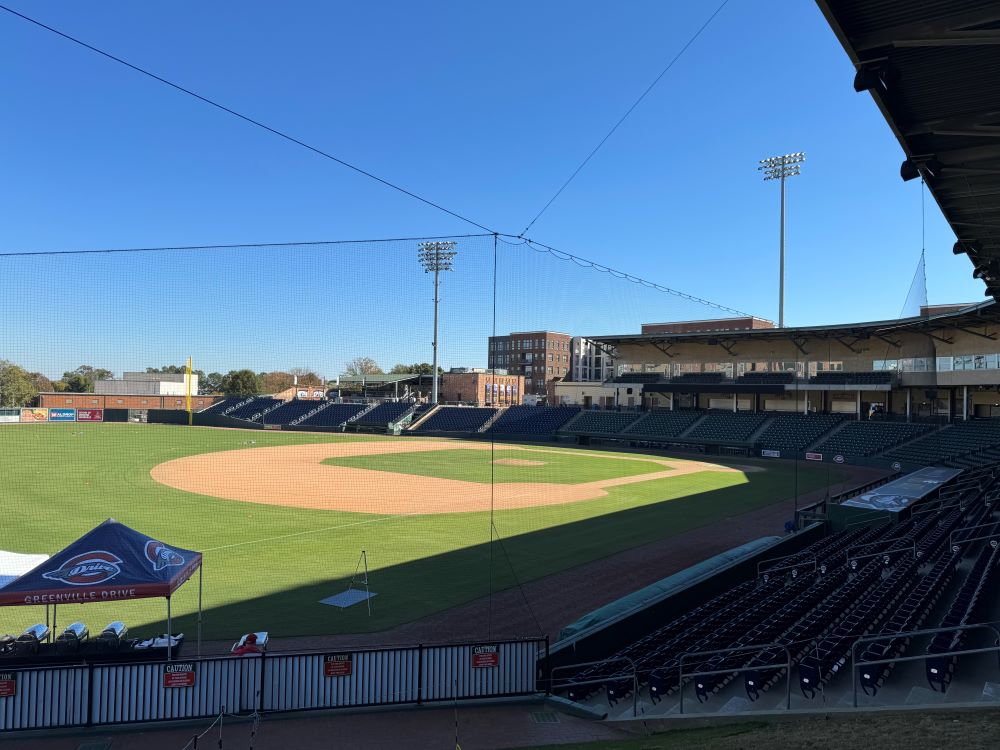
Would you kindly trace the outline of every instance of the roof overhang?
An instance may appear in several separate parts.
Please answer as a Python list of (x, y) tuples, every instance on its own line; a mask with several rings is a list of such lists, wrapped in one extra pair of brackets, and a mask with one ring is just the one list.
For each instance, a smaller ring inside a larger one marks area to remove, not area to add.
[(938, 0), (932, 3), (909, 0), (816, 0), (819, 7), (856, 67), (855, 90), (869, 92), (896, 136), (905, 154), (900, 176), (905, 180), (922, 177), (956, 235), (955, 254), (967, 254), (974, 267), (974, 277), (984, 280), (987, 295), (1000, 300), (1000, 5), (994, 0)]
[(887, 337), (904, 333), (925, 334), (948, 329), (964, 329), (993, 339), (994, 334), (979, 333), (973, 329), (1000, 325), (1000, 306), (993, 299), (960, 310), (933, 315), (885, 321), (835, 325), (671, 334), (637, 334), (588, 336), (593, 340), (607, 346), (640, 345), (662, 346), (686, 343), (722, 346), (737, 341), (797, 341), (801, 340)]

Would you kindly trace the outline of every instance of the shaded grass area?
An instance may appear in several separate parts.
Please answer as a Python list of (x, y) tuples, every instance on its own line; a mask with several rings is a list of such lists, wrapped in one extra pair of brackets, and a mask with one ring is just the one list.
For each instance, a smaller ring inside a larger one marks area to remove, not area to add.
[[(580, 503), (496, 512), (494, 520), (507, 554), (491, 549), (489, 513), (460, 513), (429, 516), (394, 516), (308, 510), (224, 500), (184, 492), (153, 482), (148, 471), (162, 461), (209, 451), (365, 439), (360, 437), (146, 425), (25, 425), (0, 428), (0, 486), (4, 499), (5, 519), (0, 531), (0, 550), (54, 553), (109, 516), (169, 543), (205, 552), (205, 638), (225, 640), (248, 630), (267, 629), (277, 636), (370, 632), (384, 629), (482, 597), (492, 588), (496, 591), (527, 581), (771, 504), (792, 495), (791, 467), (775, 464), (755, 474), (707, 472), (610, 488), (608, 496)], [(163, 631), (164, 602), (150, 601), (60, 607), (60, 623), (83, 618), (93, 630), (113, 619), (125, 619), (139, 635)], [(347, 587), (363, 548), (367, 554), (375, 598), (371, 618), (363, 607), (340, 610), (317, 602)], [(174, 596), (173, 609), (179, 628), (193, 635), (197, 587), (189, 583)], [(41, 607), (0, 608), (0, 632), (17, 632), (45, 616)], [(804, 492), (826, 484), (827, 470), (800, 467), (799, 488)]]
[[(324, 464), (489, 484), (492, 480), (498, 483), (540, 483), (577, 484), (666, 470), (671, 467), (640, 457), (624, 457), (620, 454), (595, 452), (497, 446), (495, 450), (453, 449), (406, 453), (330, 458), (323, 460)], [(542, 465), (516, 465), (494, 463), (494, 459), (501, 461), (510, 459), (535, 462)]]
[(881, 750), (913, 750), (917, 748), (959, 748), (963, 750), (975, 750), (1000, 747), (1000, 709), (988, 709), (958, 712), (837, 714), (826, 717), (803, 717), (777, 721), (757, 721), (692, 728), (678, 728), (629, 739), (543, 746), (536, 746), (535, 750), (699, 750), (775, 750), (781, 748), (807, 748), (811, 750), (841, 750), (845, 748), (877, 748)]

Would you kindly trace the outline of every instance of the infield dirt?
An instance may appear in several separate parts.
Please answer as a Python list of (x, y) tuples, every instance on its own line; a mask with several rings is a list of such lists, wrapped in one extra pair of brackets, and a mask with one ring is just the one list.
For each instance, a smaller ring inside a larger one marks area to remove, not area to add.
[[(484, 511), (491, 509), (510, 509), (562, 504), (604, 497), (606, 488), (703, 472), (759, 471), (758, 467), (729, 467), (705, 462), (650, 456), (619, 457), (623, 460), (641, 461), (656, 465), (650, 472), (577, 484), (553, 483), (482, 483), (324, 464), (325, 459), (358, 456), (436, 451), (450, 446), (446, 442), (431, 440), (400, 441), (319, 444), (252, 448), (201, 454), (168, 461), (155, 466), (150, 473), (155, 481), (184, 491), (233, 500), (289, 507), (394, 515), (410, 515)], [(558, 450), (536, 447), (509, 448), (525, 455), (523, 459), (504, 457), (503, 462), (528, 461)], [(469, 442), (463, 449), (490, 451), (490, 444)]]

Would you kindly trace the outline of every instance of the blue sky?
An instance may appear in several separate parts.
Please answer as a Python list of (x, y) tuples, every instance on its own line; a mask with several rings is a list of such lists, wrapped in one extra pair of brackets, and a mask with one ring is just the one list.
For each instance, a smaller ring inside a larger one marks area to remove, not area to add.
[[(716, 2), (290, 3), (11, 2), (14, 8), (273, 125), (497, 230), (517, 234), (628, 106), (716, 7)], [(921, 249), (920, 188), (897, 177), (902, 152), (869, 96), (852, 91), (852, 66), (816, 7), (811, 2), (732, 0), (531, 231), (530, 237), (686, 292), (776, 319), (777, 188), (760, 180), (758, 158), (805, 150), (804, 174), (789, 183), (786, 323), (793, 325), (897, 317)], [(0, 119), (3, 162), (4, 249), (55, 249), (451, 235), (477, 230), (14, 18), (0, 13), (0, 89), (8, 116)], [(85, 362), (121, 370), (180, 361), (191, 352), (206, 369), (314, 367), (333, 374), (354, 354), (372, 353), (383, 363), (429, 359), (427, 288), (415, 277), (410, 244), (362, 258), (308, 251), (72, 259), (0, 259), (1, 355), (54, 375)], [(498, 326), (570, 328), (572, 333), (636, 331), (640, 321), (709, 317), (719, 314), (542, 256), (520, 249), (501, 262)], [(443, 312), (444, 364), (483, 365), (490, 326), (489, 248), (476, 241)], [(980, 301), (983, 293), (967, 262), (950, 254), (953, 235), (927, 196), (928, 287), (931, 302)]]

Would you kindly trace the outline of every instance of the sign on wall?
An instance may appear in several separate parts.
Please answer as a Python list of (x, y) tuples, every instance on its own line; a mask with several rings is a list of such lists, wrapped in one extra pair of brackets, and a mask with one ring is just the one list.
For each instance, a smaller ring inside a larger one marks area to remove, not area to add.
[(76, 421), (76, 410), (72, 408), (49, 408), (49, 421), (56, 422), (72, 422)]
[(495, 644), (489, 644), (487, 645), (477, 645), (472, 647), (471, 667), (476, 669), (483, 668), (494, 668), (499, 666), (500, 662), (499, 646)]
[(17, 694), (17, 672), (0, 672), (0, 698), (13, 697)]
[(48, 421), (48, 409), (44, 408), (27, 408), (21, 410), (20, 422), (44, 422)]
[(196, 676), (195, 665), (192, 663), (170, 663), (163, 666), (162, 683), (164, 688), (181, 688), (194, 687), (196, 683)]
[(823, 461), (823, 453), (807, 452), (805, 455), (805, 459), (809, 461)]
[(324, 677), (333, 677), (350, 676), (352, 673), (352, 656), (348, 653), (340, 653), (338, 654), (330, 654), (324, 655), (323, 665)]
[(779, 450), (763, 449), (762, 448), (761, 453), (762, 457), (776, 458), (780, 458), (781, 454)]
[(103, 422), (103, 409), (77, 409), (77, 421), (82, 422)]

